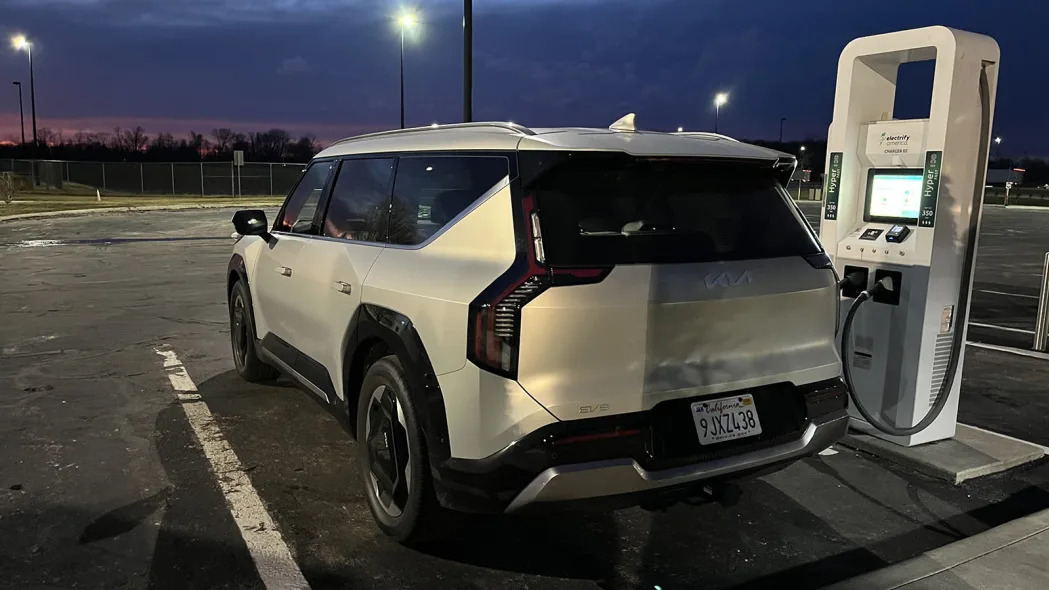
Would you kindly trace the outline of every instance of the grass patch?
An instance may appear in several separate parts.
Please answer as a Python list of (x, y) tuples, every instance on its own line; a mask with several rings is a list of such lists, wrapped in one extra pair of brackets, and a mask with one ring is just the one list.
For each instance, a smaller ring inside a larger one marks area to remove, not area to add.
[(261, 203), (278, 207), (283, 201), (284, 197), (262, 196), (244, 196), (239, 198), (227, 197), (203, 197), (199, 195), (173, 196), (104, 196), (99, 202), (94, 195), (73, 196), (69, 195), (39, 194), (18, 194), (12, 203), (6, 204), (0, 203), (0, 216), (29, 213), (63, 211), (82, 209), (100, 209), (118, 207), (136, 207), (190, 205), (236, 206), (247, 203)]

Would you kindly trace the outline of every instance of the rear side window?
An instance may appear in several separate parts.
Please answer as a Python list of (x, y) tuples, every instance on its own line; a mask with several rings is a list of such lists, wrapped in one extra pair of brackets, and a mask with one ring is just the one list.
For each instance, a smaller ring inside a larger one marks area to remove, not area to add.
[(274, 225), (274, 231), (280, 231), (296, 233), (317, 233), (313, 223), (314, 218), (318, 204), (330, 172), (333, 166), (333, 162), (318, 162), (310, 165), (286, 201), (279, 216)]
[(614, 155), (576, 155), (540, 175), (528, 190), (536, 194), (542, 227), (546, 259), (552, 266), (593, 266), (639, 263), (680, 263), (801, 256), (820, 252), (820, 247), (769, 170), (753, 164), (737, 164), (669, 158), (651, 159)]
[(395, 158), (368, 158), (343, 161), (335, 179), (323, 228), (324, 236), (364, 241), (380, 242), (385, 240), (389, 208), (390, 189), (392, 184)]
[(399, 159), (390, 210), (389, 243), (411, 245), (422, 243), (443, 227), (508, 175), (508, 160), (501, 156), (403, 156)]

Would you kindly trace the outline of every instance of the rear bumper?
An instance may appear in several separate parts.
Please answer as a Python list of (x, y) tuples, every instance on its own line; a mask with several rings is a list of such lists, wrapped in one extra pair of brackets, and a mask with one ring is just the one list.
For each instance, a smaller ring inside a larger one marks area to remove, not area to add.
[(839, 378), (802, 386), (787, 383), (746, 390), (754, 396), (764, 432), (758, 436), (705, 446), (699, 445), (689, 404), (697, 400), (722, 397), (727, 393), (666, 401), (644, 412), (552, 423), (536, 430), (485, 459), (449, 458), (432, 462), (431, 471), (440, 503), (449, 508), (465, 512), (492, 513), (577, 505), (584, 507), (623, 507), (688, 493), (713, 481), (741, 479), (756, 472), (765, 472), (826, 448), (845, 435), (848, 423), (846, 390)]
[(759, 468), (813, 454), (828, 447), (842, 438), (846, 433), (849, 419), (845, 411), (809, 423), (800, 438), (785, 444), (692, 465), (655, 471), (647, 471), (632, 459), (617, 459), (557, 466), (546, 469), (528, 484), (506, 508), (506, 512), (516, 512), (540, 503), (559, 502), (642, 493), (667, 487), (726, 477), (736, 473), (751, 472)]

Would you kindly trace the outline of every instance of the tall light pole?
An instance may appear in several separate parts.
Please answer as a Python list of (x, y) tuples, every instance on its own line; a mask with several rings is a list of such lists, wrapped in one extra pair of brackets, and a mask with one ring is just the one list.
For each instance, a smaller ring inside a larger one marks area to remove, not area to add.
[(721, 106), (727, 103), (728, 97), (728, 93), (717, 93), (715, 97), (714, 102), (716, 110), (715, 125), (714, 132), (717, 133), (718, 129), (719, 111)]
[(29, 59), (30, 77), (31, 110), (33, 145), (35, 149), (38, 144), (35, 105), (35, 89), (32, 54), (32, 43), (28, 41), (24, 35), (18, 35), (12, 38), (12, 45), (17, 50), (25, 50), (28, 54)]
[[(800, 161), (798, 164), (803, 172), (804, 170), (804, 160), (806, 148), (804, 145), (800, 145), (800, 155), (799, 159)], [(801, 195), (803, 178), (803, 174), (799, 174), (798, 179), (799, 184), (798, 191), (798, 195), (797, 199), (801, 201)]]
[(472, 6), (472, 0), (464, 0), (463, 18), (464, 50), (463, 77), (464, 85), (463, 108), (464, 106), (463, 122), (472, 122), (472, 81), (473, 77), (472, 60), (472, 31), (473, 27)]
[(779, 143), (783, 143), (783, 135), (784, 123), (787, 119), (785, 117), (781, 117), (780, 119), (779, 134)]
[(24, 150), (25, 138), (24, 119), (23, 110), (22, 85), (20, 81), (13, 81), (12, 84), (18, 87), (19, 105), (20, 122), (21, 136), (21, 145)]
[(417, 21), (415, 15), (411, 13), (405, 12), (398, 17), (398, 22), (400, 30), (400, 128), (405, 129), (405, 113), (404, 90), (404, 41), (405, 29), (409, 29), (414, 27)]
[(998, 136), (994, 138), (995, 148), (995, 159), (1000, 158), (1000, 145), (1002, 141), (1002, 137)]

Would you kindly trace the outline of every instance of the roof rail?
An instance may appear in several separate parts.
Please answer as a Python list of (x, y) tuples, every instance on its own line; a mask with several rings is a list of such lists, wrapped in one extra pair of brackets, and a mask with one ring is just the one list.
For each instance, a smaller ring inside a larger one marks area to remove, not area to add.
[(691, 136), (714, 137), (739, 143), (738, 139), (718, 133), (701, 131), (692, 131), (684, 130), (686, 131), (675, 132), (671, 133), (674, 135), (687, 136)]
[(340, 144), (361, 139), (367, 139), (384, 136), (427, 131), (438, 129), (490, 128), (496, 128), (526, 135), (535, 135), (535, 132), (525, 126), (509, 122), (469, 122), (467, 123), (457, 123), (441, 125), (436, 124), (427, 126), (383, 131), (365, 134), (342, 139), (335, 142), (332, 145)]

